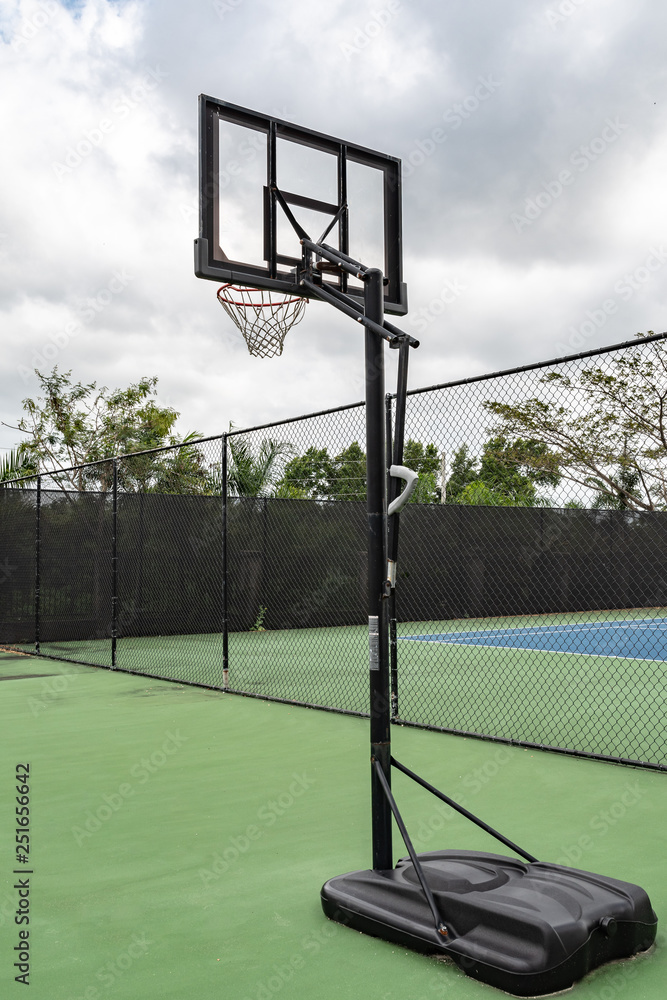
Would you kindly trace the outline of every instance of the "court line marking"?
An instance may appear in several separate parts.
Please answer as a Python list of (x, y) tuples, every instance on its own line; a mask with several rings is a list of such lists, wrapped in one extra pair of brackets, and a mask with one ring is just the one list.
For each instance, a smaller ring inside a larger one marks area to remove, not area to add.
[(564, 635), (570, 632), (592, 632), (603, 629), (616, 630), (630, 626), (655, 626), (655, 631), (665, 631), (667, 627), (667, 619), (627, 619), (619, 621), (584, 623), (565, 623), (561, 625), (552, 625), (498, 629), (476, 630), (403, 636), (396, 636), (400, 640), (427, 642), (480, 648), (484, 646), (521, 652), (536, 652), (555, 653), (567, 655), (601, 657), (605, 659), (619, 659), (627, 661), (663, 663), (667, 660), (649, 657), (631, 656), (599, 652), (586, 652), (569, 650), (505, 645), (497, 645), (493, 643), (484, 643), (466, 642), (465, 639), (510, 637), (519, 635), (532, 636)]
[[(423, 636), (465, 636), (476, 637), (483, 636), (542, 635), (557, 634), (561, 635), (570, 632), (593, 632), (601, 630), (617, 630), (630, 627), (653, 627), (657, 632), (667, 628), (667, 618), (665, 619), (644, 619), (586, 623), (570, 623), (539, 626), (517, 626), (498, 629), (476, 629), (458, 630), (450, 632), (422, 633)], [(399, 636), (399, 638), (417, 638), (414, 636)]]
[[(477, 649), (490, 648), (497, 650), (508, 650), (520, 652), (540, 652), (561, 655), (596, 657), (604, 659), (615, 659), (648, 663), (665, 663), (667, 660), (634, 656), (623, 656), (616, 654), (608, 654), (597, 652), (584, 652), (556, 649), (545, 649), (541, 647), (499, 646), (460, 642), (452, 642), (448, 643), (441, 640), (435, 640), (436, 644), (451, 645)], [(399, 637), (413, 641), (434, 641), (432, 640), (421, 640), (410, 637)]]

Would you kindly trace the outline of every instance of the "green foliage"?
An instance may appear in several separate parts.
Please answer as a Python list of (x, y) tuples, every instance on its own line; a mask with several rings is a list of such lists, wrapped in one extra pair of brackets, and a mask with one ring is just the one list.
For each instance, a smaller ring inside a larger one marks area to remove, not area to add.
[(291, 445), (271, 439), (265, 439), (261, 441), (258, 453), (254, 454), (250, 443), (247, 438), (240, 436), (228, 437), (228, 443), (231, 459), (231, 463), (228, 473), (228, 490), (231, 495), (242, 497), (264, 497), (275, 494), (275, 480), (278, 461), (281, 457), (293, 453)]
[(470, 456), (468, 445), (464, 443), (454, 454), (451, 466), (451, 473), (446, 485), (445, 502), (449, 504), (456, 504), (462, 502), (459, 498), (467, 486), (478, 479), (477, 461)]
[[(359, 442), (355, 441), (332, 458), (326, 448), (309, 447), (302, 455), (295, 456), (288, 462), (278, 483), (274, 495), (289, 498), (314, 499), (336, 499), (366, 501), (366, 456)], [(404, 448), (403, 464), (418, 473), (419, 480), (410, 502), (425, 503), (440, 503), (440, 488), (438, 484), (440, 461), (436, 446), (409, 439)]]
[(556, 401), (533, 397), (516, 404), (487, 401), (485, 407), (498, 418), (497, 434), (525, 436), (540, 443), (544, 453), (528, 456), (528, 465), (537, 473), (546, 469), (575, 484), (594, 490), (593, 505), (618, 509), (667, 510), (667, 349), (663, 340), (642, 347), (615, 353), (603, 368), (592, 366), (568, 375), (559, 370), (550, 371), (541, 380), (542, 384), (558, 391)]
[(254, 623), (250, 628), (250, 631), (265, 631), (263, 624), (264, 619), (268, 609), (264, 606), (260, 606), (258, 614)]
[(457, 502), (460, 505), (499, 506), (532, 506), (531, 502), (527, 502), (525, 494), (511, 496), (499, 490), (495, 490), (482, 480), (478, 479), (468, 484), (459, 492)]
[[(196, 435), (192, 434), (183, 439), (171, 432), (179, 414), (170, 407), (160, 407), (155, 399), (158, 377), (144, 378), (124, 389), (98, 388), (96, 383), (72, 382), (71, 372), (59, 373), (57, 365), (48, 376), (36, 371), (43, 395), (23, 400), (24, 415), (17, 428), (28, 437), (18, 448), (34, 472), (79, 466), (129, 453), (192, 441)], [(197, 448), (186, 448), (177, 451), (137, 456), (119, 463), (119, 484), (124, 491), (187, 492), (206, 492), (207, 473)], [(69, 472), (59, 472), (54, 478), (65, 489), (107, 491), (111, 488), (112, 472), (111, 462)]]
[(463, 445), (455, 454), (446, 488), (446, 502), (455, 504), (505, 506), (539, 506), (545, 502), (537, 493), (537, 485), (556, 486), (560, 479), (556, 463), (544, 444), (534, 439), (517, 438), (512, 441), (498, 434), (485, 443), (479, 464), (470, 457), (467, 445)]
[(118, 475), (119, 487), (125, 491), (179, 494), (216, 494), (220, 492), (220, 484), (206, 467), (202, 453), (194, 444), (199, 435), (192, 433), (183, 437), (181, 446), (171, 450), (125, 458), (118, 466)]
[(326, 448), (320, 449), (310, 446), (302, 456), (296, 456), (288, 462), (281, 478), (276, 487), (276, 496), (297, 499), (326, 497), (328, 493), (328, 484), (332, 476), (332, 464)]
[(320, 449), (310, 446), (302, 456), (296, 456), (288, 462), (281, 478), (276, 485), (275, 495), (281, 497), (307, 499), (339, 499), (364, 501), (366, 497), (366, 454), (356, 440), (332, 459), (326, 448)]
[(355, 441), (335, 457), (332, 462), (332, 472), (329, 484), (329, 495), (334, 499), (366, 501), (366, 455), (358, 443)]
[[(0, 458), (0, 484), (25, 476), (29, 476), (37, 473), (37, 464), (34, 456), (26, 443), (22, 443)], [(25, 485), (19, 482), (14, 485), (21, 488)]]
[(598, 509), (610, 509), (617, 510), (632, 509), (632, 504), (638, 502), (638, 488), (640, 484), (640, 474), (637, 469), (620, 462), (616, 474), (611, 476), (611, 482), (604, 482), (592, 476), (587, 484), (596, 489), (596, 494), (592, 507)]
[(424, 503), (441, 503), (441, 489), (437, 482), (440, 469), (440, 458), (436, 446), (432, 443), (425, 445), (410, 438), (404, 446), (403, 455), (403, 465), (417, 473), (419, 478), (412, 496), (409, 502)]

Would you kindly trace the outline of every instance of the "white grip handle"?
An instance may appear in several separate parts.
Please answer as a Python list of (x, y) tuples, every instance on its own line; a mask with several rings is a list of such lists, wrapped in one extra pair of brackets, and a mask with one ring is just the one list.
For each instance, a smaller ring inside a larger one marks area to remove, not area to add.
[(391, 476), (395, 478), (400, 478), (406, 481), (406, 486), (401, 494), (394, 500), (389, 505), (387, 513), (390, 515), (399, 513), (411, 497), (419, 477), (416, 473), (406, 467), (392, 464), (389, 471)]

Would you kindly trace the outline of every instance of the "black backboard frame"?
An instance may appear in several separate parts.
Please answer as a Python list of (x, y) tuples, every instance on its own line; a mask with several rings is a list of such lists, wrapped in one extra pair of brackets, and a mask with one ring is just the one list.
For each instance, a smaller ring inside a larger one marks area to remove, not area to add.
[[(225, 283), (245, 284), (270, 290), (307, 295), (303, 287), (296, 284), (295, 272), (301, 261), (278, 253), (276, 219), (279, 201), (276, 191), (276, 139), (281, 138), (335, 155), (337, 162), (338, 205), (316, 201), (292, 192), (280, 192), (285, 202), (323, 213), (323, 230), (340, 206), (347, 203), (347, 163), (351, 162), (379, 170), (383, 179), (384, 243), (385, 257), (383, 270), (385, 275), (384, 304), (385, 312), (403, 316), (407, 311), (407, 290), (403, 278), (402, 255), (401, 159), (278, 119), (200, 94), (199, 101), (199, 157), (200, 235), (195, 242), (195, 273), (199, 277)], [(219, 167), (218, 124), (221, 119), (263, 133), (267, 136), (267, 159), (264, 195), (263, 243), (266, 268), (229, 259), (219, 243)], [(323, 282), (356, 298), (363, 298), (363, 290), (349, 286), (347, 274), (337, 276), (327, 275)], [(338, 219), (338, 250), (349, 254), (349, 235), (347, 213), (344, 209)], [(321, 233), (310, 233), (311, 238), (318, 242)]]

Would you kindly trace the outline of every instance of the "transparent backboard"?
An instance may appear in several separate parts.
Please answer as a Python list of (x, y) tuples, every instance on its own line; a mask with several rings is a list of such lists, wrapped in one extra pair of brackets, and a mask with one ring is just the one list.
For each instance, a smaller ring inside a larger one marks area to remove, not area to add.
[[(402, 276), (400, 159), (202, 95), (199, 99), (200, 117), (200, 236), (195, 242), (195, 271), (198, 277), (279, 291), (304, 293), (296, 283), (296, 273), (302, 264), (301, 235), (332, 246), (369, 267), (379, 267), (385, 275), (385, 312), (403, 315), (407, 310), (407, 292)], [(348, 275), (326, 273), (323, 282), (359, 298), (363, 293), (361, 283)]]

